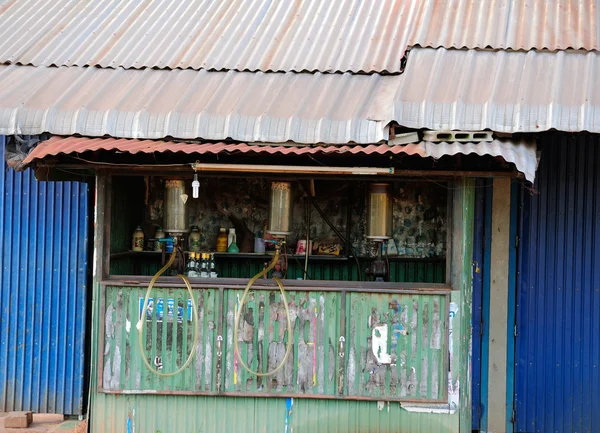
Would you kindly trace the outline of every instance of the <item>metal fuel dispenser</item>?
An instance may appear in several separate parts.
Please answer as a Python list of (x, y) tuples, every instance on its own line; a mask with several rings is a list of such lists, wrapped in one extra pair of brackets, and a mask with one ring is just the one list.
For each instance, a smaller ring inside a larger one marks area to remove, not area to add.
[(178, 277), (182, 279), (188, 291), (192, 305), (193, 322), (197, 323), (198, 319), (195, 298), (189, 281), (183, 274), (184, 260), (182, 247), (184, 236), (188, 231), (188, 197), (185, 181), (180, 179), (166, 179), (165, 184), (164, 207), (164, 230), (168, 236), (158, 239), (153, 239), (154, 242), (166, 242), (165, 252), (170, 253), (169, 261), (152, 277), (147, 289), (139, 322), (137, 323), (139, 349), (146, 367), (156, 375), (164, 377), (176, 375), (188, 367), (194, 356), (199, 336), (197, 327), (193, 326), (193, 343), (185, 363), (178, 369), (172, 372), (161, 372), (162, 366), (161, 356), (156, 356), (153, 367), (147, 358), (143, 340), (143, 330), (147, 320), (145, 320), (152, 289), (157, 279), (169, 269), (175, 270)]
[(384, 248), (384, 243), (392, 238), (392, 224), (393, 220), (392, 209), (393, 204), (390, 185), (386, 183), (374, 183), (369, 185), (368, 195), (367, 228), (366, 238), (371, 241), (377, 243), (377, 255), (366, 272), (374, 278), (376, 282), (382, 282), (389, 278), (389, 268), (387, 260), (383, 259), (382, 251)]
[(293, 204), (293, 187), (290, 182), (274, 181), (271, 185), (269, 207), (267, 232), (274, 237), (275, 251), (273, 258), (268, 266), (250, 279), (245, 289), (235, 316), (234, 329), (234, 352), (241, 366), (250, 373), (257, 376), (269, 376), (274, 374), (284, 366), (293, 346), (293, 336), (290, 313), (284, 288), (279, 275), (273, 275), (273, 279), (279, 288), (284, 305), (286, 315), (287, 329), (287, 337), (286, 352), (280, 363), (277, 367), (270, 371), (263, 373), (251, 370), (241, 356), (238, 345), (238, 334), (242, 310), (249, 292), (253, 284), (260, 278), (267, 274), (273, 268), (279, 259), (281, 248), (286, 248), (286, 238), (291, 232)]

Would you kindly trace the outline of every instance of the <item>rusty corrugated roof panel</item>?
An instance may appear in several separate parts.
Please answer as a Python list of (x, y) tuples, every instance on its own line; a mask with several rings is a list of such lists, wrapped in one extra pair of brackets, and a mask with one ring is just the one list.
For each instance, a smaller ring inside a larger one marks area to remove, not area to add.
[(200, 155), (206, 154), (237, 153), (253, 153), (291, 155), (316, 154), (387, 154), (404, 154), (426, 156), (423, 144), (393, 145), (382, 144), (372, 145), (317, 146), (269, 145), (260, 145), (241, 143), (187, 143), (167, 141), (106, 138), (69, 137), (55, 137), (41, 143), (24, 159), (24, 164), (28, 164), (37, 159), (64, 154), (78, 154), (86, 152), (103, 150), (134, 154), (139, 153), (163, 153), (167, 152)]
[(508, 133), (525, 132), (537, 132), (553, 129), (565, 131), (581, 131), (600, 132), (600, 85), (597, 78), (600, 73), (600, 54), (596, 52), (521, 52), (463, 51), (440, 49), (413, 49), (408, 65), (396, 92), (393, 119), (402, 125), (411, 128), (425, 128), (435, 130), (489, 130)]
[(299, 0), (293, 1), (247, 0), (212, 1), (206, 0), (157, 0), (116, 2), (112, 0), (20, 0), (0, 4), (0, 63), (15, 63), (39, 66), (89, 66), (136, 68), (204, 69), (209, 70), (360, 72), (397, 73), (401, 71), (401, 60), (408, 46), (454, 47), (507, 49), (577, 49), (596, 50), (599, 46), (599, 11), (594, 0), (542, 0), (532, 1), (458, 0), (436, 1), (396, 0), (363, 1), (359, 0)]
[(392, 111), (394, 92), (400, 76), (336, 74), (257, 73), (243, 72), (216, 72), (185, 70), (137, 70), (86, 68), (40, 68), (10, 65), (0, 67), (0, 134), (38, 134), (44, 132), (60, 135), (104, 136), (157, 139), (170, 136), (183, 139), (228, 140), (249, 142), (344, 143), (376, 143), (387, 139), (387, 124)]
[(467, 154), (487, 155), (501, 157), (506, 161), (514, 164), (518, 171), (523, 172), (527, 180), (533, 181), (537, 164), (536, 148), (535, 143), (505, 140), (506, 141), (495, 140), (491, 142), (465, 143), (438, 143), (424, 142), (401, 145), (380, 144), (376, 145), (310, 146), (254, 145), (242, 143), (187, 143), (164, 141), (106, 138), (66, 137), (51, 137), (50, 139), (39, 144), (24, 160), (25, 166), (38, 159), (61, 154), (80, 154), (85, 152), (103, 150), (134, 154), (139, 153), (183, 153), (188, 155), (250, 153), (290, 155), (317, 154), (405, 154), (438, 159), (446, 155)]

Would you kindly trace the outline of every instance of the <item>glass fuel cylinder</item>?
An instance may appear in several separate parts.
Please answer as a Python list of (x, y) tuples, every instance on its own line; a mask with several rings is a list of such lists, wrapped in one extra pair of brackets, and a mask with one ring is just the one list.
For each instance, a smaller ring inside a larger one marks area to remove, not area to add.
[(292, 232), (292, 228), (293, 194), (291, 182), (272, 182), (271, 187), (268, 222), (267, 232), (276, 237), (283, 237), (287, 236)]
[(367, 227), (366, 237), (371, 240), (385, 240), (392, 238), (392, 203), (391, 188), (389, 184), (383, 183), (374, 183), (369, 186), (368, 196)]

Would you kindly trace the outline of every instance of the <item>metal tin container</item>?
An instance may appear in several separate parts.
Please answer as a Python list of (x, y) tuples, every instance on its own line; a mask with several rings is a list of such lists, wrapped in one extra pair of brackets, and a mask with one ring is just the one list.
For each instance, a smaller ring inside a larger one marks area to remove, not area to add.
[(185, 233), (189, 232), (188, 221), (187, 207), (186, 205), (189, 195), (187, 194), (184, 180), (174, 180), (170, 179), (165, 181), (164, 214), (164, 231), (170, 234)]
[(392, 203), (391, 188), (389, 184), (381, 183), (374, 183), (369, 186), (368, 199), (367, 224), (367, 229), (366, 238), (372, 240), (384, 240), (392, 238)]
[(272, 182), (271, 189), (267, 233), (277, 237), (284, 237), (290, 234), (292, 230), (293, 193), (291, 182)]

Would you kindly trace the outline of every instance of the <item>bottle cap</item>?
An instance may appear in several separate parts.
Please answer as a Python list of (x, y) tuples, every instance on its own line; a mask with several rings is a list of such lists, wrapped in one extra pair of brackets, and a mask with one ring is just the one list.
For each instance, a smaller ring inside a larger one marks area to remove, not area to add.
[(235, 228), (230, 228), (229, 231), (231, 233), (235, 233)]
[(223, 228), (218, 229), (221, 231), (219, 232), (226, 232), (226, 230), (227, 229)]

